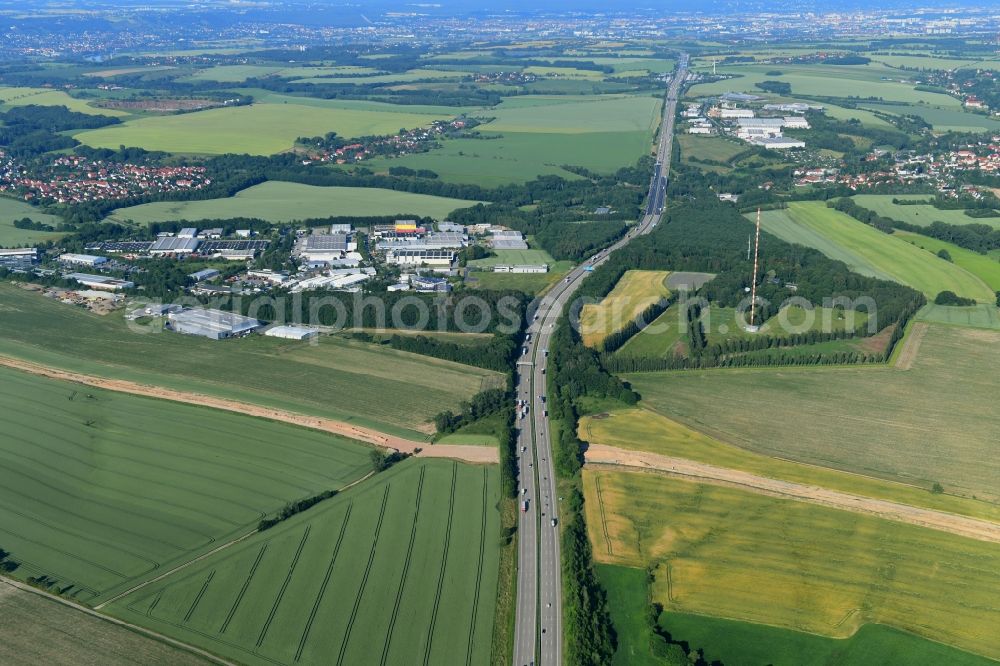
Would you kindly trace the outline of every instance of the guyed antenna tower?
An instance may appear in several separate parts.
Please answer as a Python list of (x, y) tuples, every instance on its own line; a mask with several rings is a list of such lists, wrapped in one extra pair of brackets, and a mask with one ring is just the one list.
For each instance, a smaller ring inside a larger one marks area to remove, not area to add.
[(751, 278), (752, 283), (751, 290), (751, 310), (748, 330), (752, 332), (759, 330), (759, 327), (754, 324), (755, 318), (756, 295), (759, 252), (759, 246), (761, 222), (761, 211), (759, 207), (757, 213), (754, 252), (753, 272)]

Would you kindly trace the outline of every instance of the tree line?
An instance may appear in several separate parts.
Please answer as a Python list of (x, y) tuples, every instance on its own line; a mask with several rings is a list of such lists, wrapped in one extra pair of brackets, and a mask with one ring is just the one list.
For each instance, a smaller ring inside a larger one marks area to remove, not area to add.
[[(827, 203), (827, 205), (881, 231), (891, 233), (895, 229), (916, 233), (954, 244), (981, 254), (985, 254), (1000, 247), (1000, 229), (995, 229), (989, 225), (973, 223), (960, 225), (950, 224), (937, 220), (926, 226), (921, 226), (882, 216), (858, 204), (852, 199), (844, 197)], [(919, 203), (926, 204), (926, 200)]]
[(558, 474), (572, 483), (563, 511), (562, 541), (565, 597), (564, 602), (567, 663), (587, 665), (609, 664), (617, 647), (615, 634), (608, 609), (607, 596), (594, 571), (592, 553), (586, 526), (580, 472), (583, 462), (584, 443), (579, 439), (577, 431), (578, 416), (576, 401), (583, 397), (614, 399), (626, 404), (635, 404), (639, 396), (603, 368), (595, 352), (585, 346), (564, 315), (557, 324), (551, 340), (548, 367), (548, 406), (553, 433), (559, 433), (553, 442), (555, 466)]

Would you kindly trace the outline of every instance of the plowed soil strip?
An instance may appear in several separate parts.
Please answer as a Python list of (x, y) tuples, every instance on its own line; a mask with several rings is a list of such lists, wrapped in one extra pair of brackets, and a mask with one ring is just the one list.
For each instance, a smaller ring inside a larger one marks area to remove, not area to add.
[(928, 324), (921, 322), (914, 323), (914, 324), (909, 336), (906, 340), (897, 360), (896, 367), (901, 370), (910, 370), (917, 356), (922, 341), (928, 329)]
[(585, 454), (588, 466), (659, 472), (695, 479), (701, 482), (732, 486), (759, 493), (822, 505), (937, 530), (981, 541), (1000, 543), (1000, 524), (934, 510), (851, 494), (820, 487), (773, 479), (745, 472), (657, 454), (627, 450), (592, 443)]
[(425, 442), (414, 441), (332, 419), (323, 418), (192, 392), (181, 391), (124, 380), (105, 378), (68, 371), (0, 355), (0, 365), (32, 374), (58, 380), (67, 381), (112, 391), (202, 406), (278, 421), (322, 431), (407, 453), (414, 453), (417, 448), (423, 449), (419, 455), (451, 458), (477, 463), (499, 463), (498, 451), (493, 447), (449, 445), (430, 445)]

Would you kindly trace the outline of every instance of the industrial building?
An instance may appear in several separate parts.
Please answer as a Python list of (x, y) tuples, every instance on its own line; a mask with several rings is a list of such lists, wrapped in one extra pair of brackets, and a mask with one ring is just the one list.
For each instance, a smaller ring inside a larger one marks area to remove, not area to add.
[(451, 290), (451, 286), (444, 278), (425, 276), (413, 275), (410, 280), (410, 284), (415, 291), (426, 293), (443, 292), (447, 292)]
[(191, 280), (198, 282), (211, 279), (220, 275), (220, 270), (209, 268), (204, 269), (188, 275)]
[(354, 272), (345, 274), (333, 274), (316, 276), (299, 281), (291, 286), (290, 292), (295, 293), (314, 290), (342, 290), (357, 291), (359, 284), (370, 279), (371, 275), (361, 272)]
[(793, 103), (766, 104), (761, 108), (765, 111), (773, 111), (791, 113), (804, 113), (810, 110), (822, 111), (824, 107), (820, 105), (811, 105), (806, 103), (795, 102)]
[(523, 237), (521, 232), (509, 230), (491, 230), (491, 239), (490, 244), (494, 250), (504, 249), (509, 250), (524, 250), (529, 248)]
[(340, 233), (336, 234), (314, 234), (298, 240), (297, 257), (311, 266), (329, 265), (344, 259), (348, 253), (356, 250), (356, 245), (348, 234)]
[(23, 271), (32, 267), (37, 261), (37, 248), (21, 248), (19, 249), (0, 249), (0, 267), (10, 270), (19, 271)]
[(92, 289), (101, 290), (113, 291), (134, 288), (134, 282), (103, 275), (96, 275), (80, 273), (70, 273), (64, 276), (64, 277), (75, 281), (82, 285)]
[(265, 331), (263, 335), (277, 338), (295, 340), (307, 340), (318, 336), (320, 332), (316, 329), (302, 326), (280, 325), (282, 326), (275, 326)]
[(193, 237), (163, 237), (157, 239), (149, 249), (149, 254), (153, 256), (193, 254), (199, 246), (200, 240)]
[(740, 129), (760, 128), (767, 129), (780, 130), (784, 128), (803, 129), (809, 129), (809, 123), (803, 116), (789, 116), (780, 118), (742, 118), (737, 120), (737, 124)]
[(199, 246), (199, 254), (206, 255), (231, 261), (252, 259), (260, 252), (265, 251), (271, 242), (265, 240), (213, 240), (202, 242)]
[(196, 335), (217, 340), (235, 337), (241, 337), (251, 334), (263, 326), (263, 323), (255, 319), (224, 311), (213, 309), (187, 309), (177, 312), (172, 312), (167, 315), (166, 327), (170, 330), (185, 334)]
[(755, 117), (754, 111), (747, 109), (738, 109), (720, 108), (718, 112), (718, 117), (721, 119), (751, 119)]
[(376, 245), (376, 249), (381, 252), (386, 252), (392, 250), (415, 249), (433, 250), (456, 249), (464, 247), (467, 239), (464, 234), (453, 232), (432, 232), (421, 238), (396, 238), (380, 240)]
[(198, 235), (198, 230), (195, 228), (183, 228), (177, 235), (178, 238), (183, 238), (187, 239), (196, 238)]
[(410, 266), (418, 266), (422, 265), (441, 268), (450, 268), (456, 254), (452, 250), (426, 249), (393, 249), (386, 252), (386, 262), (390, 264)]
[(261, 269), (259, 270), (251, 270), (247, 271), (247, 278), (251, 280), (262, 280), (274, 284), (279, 285), (287, 282), (290, 278), (287, 272), (276, 272), (269, 269)]
[(135, 309), (124, 316), (128, 320), (133, 320), (145, 317), (155, 317), (157, 318), (166, 316), (172, 312), (179, 312), (184, 308), (180, 305), (176, 304), (164, 304), (154, 303)]
[(803, 141), (781, 136), (775, 137), (764, 137), (752, 139), (750, 142), (768, 149), (784, 149), (803, 148), (807, 145)]
[(109, 262), (106, 257), (91, 255), (67, 253), (59, 256), (59, 262), (65, 264), (91, 266), (96, 266)]

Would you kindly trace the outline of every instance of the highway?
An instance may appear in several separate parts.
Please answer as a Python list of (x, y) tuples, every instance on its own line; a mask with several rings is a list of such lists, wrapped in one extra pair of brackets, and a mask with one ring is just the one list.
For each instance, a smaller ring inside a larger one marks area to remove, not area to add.
[[(520, 507), (514, 666), (560, 666), (563, 662), (561, 575), (559, 513), (546, 402), (546, 369), (548, 345), (556, 322), (589, 272), (606, 261), (610, 253), (628, 243), (636, 236), (648, 233), (659, 221), (665, 202), (678, 94), (687, 71), (688, 55), (682, 54), (666, 95), (657, 151), (657, 161), (650, 187), (644, 217), (617, 242), (570, 271), (565, 278), (536, 303), (516, 372), (518, 409), (518, 450), (521, 488), (518, 499)], [(525, 415), (521, 400), (528, 409)]]

